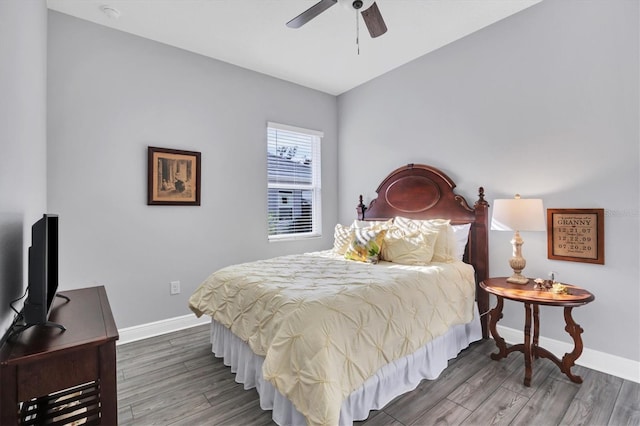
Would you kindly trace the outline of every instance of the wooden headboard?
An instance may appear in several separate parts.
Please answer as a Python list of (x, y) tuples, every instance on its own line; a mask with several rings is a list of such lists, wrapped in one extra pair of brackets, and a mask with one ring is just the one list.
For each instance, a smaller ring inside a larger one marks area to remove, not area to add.
[(472, 208), (463, 197), (454, 193), (455, 184), (446, 174), (436, 168), (420, 164), (409, 164), (391, 172), (376, 189), (377, 197), (371, 201), (368, 207), (364, 205), (362, 194), (357, 207), (358, 220), (381, 220), (401, 216), (414, 219), (433, 219), (437, 218), (450, 219), (452, 225), (471, 223), (469, 239), (463, 260), (474, 267), (476, 275), (476, 298), (481, 316), (483, 337), (488, 339), (487, 314), (489, 307), (489, 295), (477, 285), (489, 276), (488, 245), (488, 204), (484, 197), (484, 189), (480, 186), (478, 197)]

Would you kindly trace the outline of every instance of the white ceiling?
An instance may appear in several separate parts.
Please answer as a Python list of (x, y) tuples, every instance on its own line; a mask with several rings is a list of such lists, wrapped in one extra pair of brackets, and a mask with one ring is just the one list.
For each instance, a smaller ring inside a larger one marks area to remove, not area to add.
[[(220, 60), (334, 95), (340, 94), (412, 60), (537, 3), (542, 0), (376, 0), (389, 31), (376, 39), (371, 39), (360, 17), (359, 55), (356, 44), (356, 12), (339, 5), (335, 5), (299, 29), (289, 29), (284, 24), (319, 0), (47, 0), (50, 9)], [(100, 10), (103, 5), (113, 6), (121, 13), (119, 19), (110, 18)]]

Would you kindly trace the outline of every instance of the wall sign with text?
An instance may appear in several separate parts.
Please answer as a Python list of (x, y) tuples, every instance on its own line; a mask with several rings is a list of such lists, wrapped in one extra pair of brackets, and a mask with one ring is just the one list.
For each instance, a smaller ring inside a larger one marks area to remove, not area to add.
[(548, 258), (552, 259), (600, 264), (604, 264), (604, 209), (547, 209)]

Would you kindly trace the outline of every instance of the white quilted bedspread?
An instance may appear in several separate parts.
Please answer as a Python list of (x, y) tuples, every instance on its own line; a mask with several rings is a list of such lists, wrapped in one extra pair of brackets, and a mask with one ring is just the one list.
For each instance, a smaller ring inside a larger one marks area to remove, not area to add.
[(203, 282), (190, 298), (190, 308), (199, 316), (208, 314), (246, 342), (255, 353), (264, 357), (263, 374), (306, 418), (309, 425), (337, 425), (342, 400), (385, 364), (416, 351), (434, 338), (444, 334), (450, 326), (472, 321), (475, 291), (474, 274), (471, 266), (461, 262), (435, 263), (430, 266), (407, 266), (383, 262), (376, 265), (346, 260), (328, 251), (281, 257), (226, 267), (214, 273)]

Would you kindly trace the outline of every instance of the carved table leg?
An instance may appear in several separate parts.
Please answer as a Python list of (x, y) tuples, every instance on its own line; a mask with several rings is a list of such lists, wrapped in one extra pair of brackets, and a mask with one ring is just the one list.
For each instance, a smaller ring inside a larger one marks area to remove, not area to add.
[(497, 296), (497, 305), (489, 312), (490, 318), (489, 326), (491, 334), (495, 341), (498, 348), (498, 352), (490, 355), (493, 360), (499, 360), (506, 357), (508, 353), (505, 341), (497, 332), (497, 323), (502, 317), (502, 311), (504, 302), (502, 297)]
[(564, 355), (562, 359), (561, 371), (565, 373), (574, 383), (582, 383), (582, 377), (571, 374), (571, 368), (583, 351), (583, 343), (581, 337), (582, 332), (584, 331), (573, 319), (571, 314), (572, 310), (572, 307), (564, 307), (564, 314), (566, 325), (565, 329), (573, 339), (574, 343), (574, 348), (572, 352)]
[(540, 357), (549, 359), (557, 365), (560, 369), (572, 382), (580, 384), (584, 380), (579, 376), (573, 375), (571, 372), (571, 368), (574, 364), (575, 360), (581, 355), (583, 348), (583, 343), (580, 335), (584, 331), (573, 319), (571, 315), (572, 307), (564, 307), (564, 314), (566, 325), (565, 329), (571, 336), (574, 342), (574, 350), (570, 353), (565, 353), (561, 360), (544, 348), (536, 348)]
[(532, 349), (534, 358), (538, 360), (539, 354), (538, 355), (539, 340), (539, 330), (540, 326), (539, 317), (539, 305), (534, 303), (533, 308), (533, 328), (534, 326), (533, 344)]
[[(532, 374), (532, 362), (533, 360), (531, 347), (532, 343), (531, 329), (532, 317), (532, 311), (531, 304), (525, 302), (525, 315), (524, 338), (524, 347), (525, 369), (524, 386), (530, 386), (531, 382)], [(535, 329), (534, 332), (535, 335)]]

